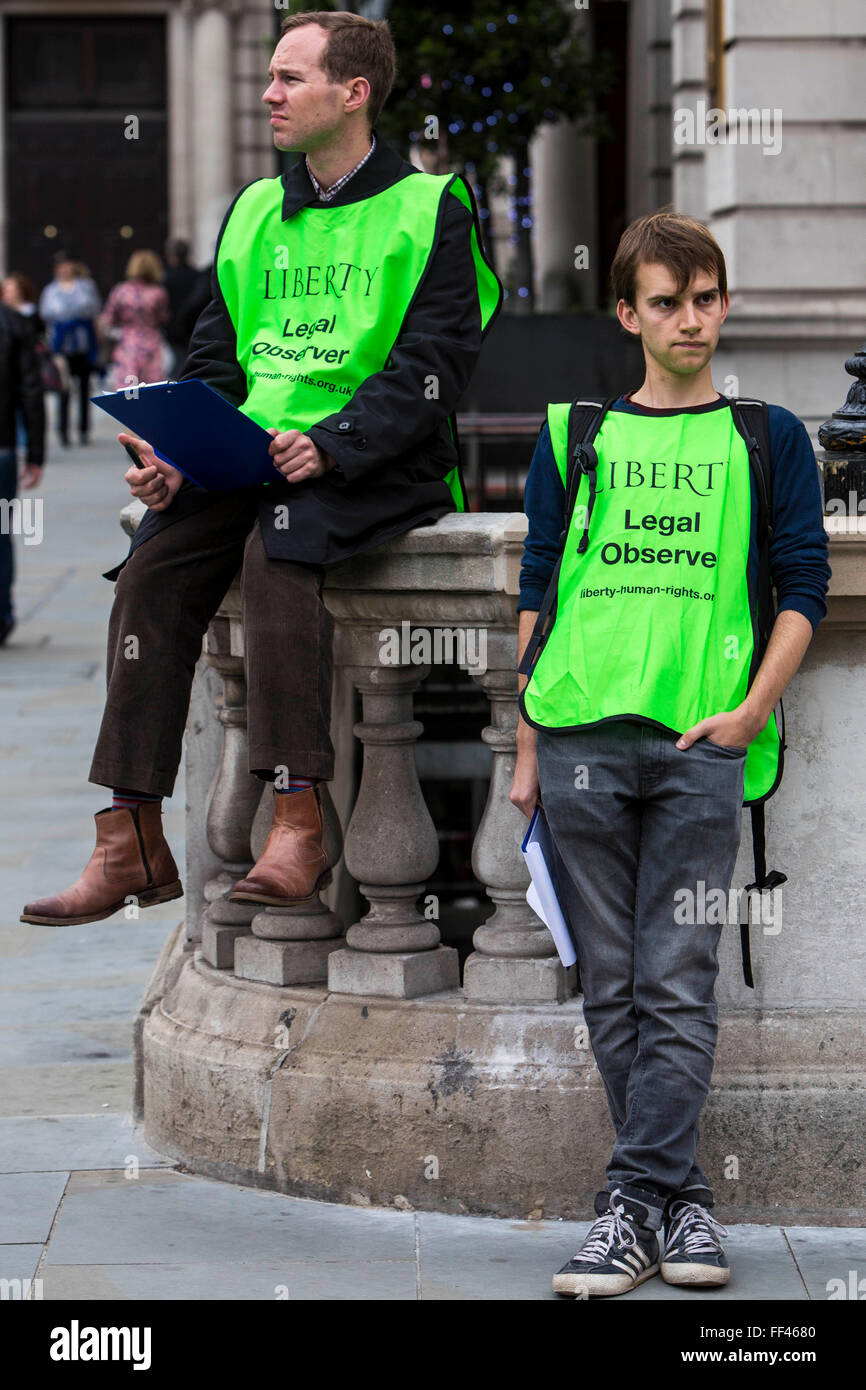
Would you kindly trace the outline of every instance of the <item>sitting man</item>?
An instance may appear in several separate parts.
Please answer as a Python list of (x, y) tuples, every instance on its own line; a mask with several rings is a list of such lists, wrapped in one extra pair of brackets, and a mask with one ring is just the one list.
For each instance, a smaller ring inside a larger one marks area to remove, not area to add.
[(204, 633), (241, 565), (251, 773), (275, 783), (273, 823), (261, 858), (231, 896), (275, 905), (305, 902), (326, 882), (339, 850), (325, 830), (320, 783), (333, 777), (334, 754), (329, 734), (333, 622), (321, 599), (323, 568), (465, 505), (450, 417), (471, 376), (484, 333), (498, 310), (502, 289), (484, 257), (473, 196), (463, 179), (422, 174), (379, 139), (373, 126), (392, 85), (396, 60), (388, 25), (347, 13), (315, 12), (285, 18), (264, 94), (277, 148), (306, 155), (280, 178), (256, 180), (240, 191), (227, 211), (216, 244), (211, 301), (197, 323), (180, 379), (201, 378), (273, 434), (274, 483), (217, 492), (196, 487), (133, 435), (120, 434), (147, 466), (126, 473), (131, 492), (149, 505), (125, 561), (104, 577), (118, 580), (109, 628), (106, 706), (88, 780), (114, 789), (112, 806), (95, 813), (97, 845), (80, 878), (64, 892), (26, 905), (22, 921), (64, 926), (109, 917), (133, 894), (143, 907), (181, 895), (178, 870), (162, 832), (161, 798), (173, 793), (193, 677)]

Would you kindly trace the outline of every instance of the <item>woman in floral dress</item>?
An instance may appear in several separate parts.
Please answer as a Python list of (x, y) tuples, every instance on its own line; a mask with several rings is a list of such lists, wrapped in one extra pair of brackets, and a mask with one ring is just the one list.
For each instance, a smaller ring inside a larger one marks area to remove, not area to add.
[(117, 338), (112, 357), (115, 390), (162, 380), (164, 375), (162, 327), (169, 319), (169, 301), (167, 292), (162, 283), (162, 264), (155, 252), (140, 249), (131, 255), (126, 270), (126, 279), (111, 290), (99, 322), (104, 331), (115, 330), (111, 335)]

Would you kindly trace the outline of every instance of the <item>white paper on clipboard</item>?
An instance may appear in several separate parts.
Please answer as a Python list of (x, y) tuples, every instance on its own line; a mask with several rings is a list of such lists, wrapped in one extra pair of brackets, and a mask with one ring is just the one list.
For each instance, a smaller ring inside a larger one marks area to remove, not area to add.
[(558, 899), (553, 874), (555, 851), (548, 826), (541, 807), (537, 806), (523, 841), (522, 849), (531, 877), (531, 883), (526, 894), (528, 904), (544, 923), (550, 932), (563, 965), (567, 967), (577, 962), (577, 955), (569, 926)]

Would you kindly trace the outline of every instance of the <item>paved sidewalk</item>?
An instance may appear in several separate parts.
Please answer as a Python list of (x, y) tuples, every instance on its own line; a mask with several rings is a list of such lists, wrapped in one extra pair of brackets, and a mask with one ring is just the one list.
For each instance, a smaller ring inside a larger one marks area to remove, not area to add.
[[(0, 718), (3, 789), (0, 827), (0, 1279), (41, 1279), (30, 1294), (55, 1299), (180, 1299), (551, 1300), (550, 1276), (578, 1248), (589, 1222), (515, 1221), (327, 1205), (211, 1181), (176, 1170), (173, 1161), (151, 1151), (130, 1123), (132, 1018), (159, 951), (182, 908), (178, 902), (148, 911), (134, 924), (121, 918), (62, 930), (20, 924), (17, 917), (25, 900), (59, 890), (77, 876), (93, 847), (93, 814), (107, 803), (107, 793), (85, 781), (103, 701), (105, 630), (114, 587), (100, 575), (127, 552), (117, 517), (129, 494), (121, 478), (127, 465), (108, 422), (98, 421), (95, 445), (53, 454), (44, 475), (44, 538), (40, 546), (18, 543), (17, 628), (0, 655)], [(628, 1296), (630, 1300), (826, 1300), (831, 1279), (866, 1294), (866, 1233), (859, 1229), (739, 1226), (726, 1242), (734, 1272), (727, 1288), (717, 1291), (679, 1291), (654, 1278)], [(164, 816), (175, 857), (182, 863), (184, 795), (180, 780)]]
[[(292, 1198), (179, 1173), (146, 1146), (122, 1114), (8, 1118), (0, 1123), (0, 1215), (6, 1244), (0, 1248), (0, 1277), (41, 1280), (43, 1299), (321, 1300), (557, 1300), (550, 1287), (551, 1276), (579, 1246), (589, 1223), (508, 1220), (338, 1206)], [(866, 1276), (866, 1235), (857, 1230), (744, 1226), (731, 1227), (727, 1246), (733, 1270), (730, 1285), (718, 1291), (679, 1291), (655, 1277), (631, 1293), (628, 1301), (827, 1300), (829, 1279)]]

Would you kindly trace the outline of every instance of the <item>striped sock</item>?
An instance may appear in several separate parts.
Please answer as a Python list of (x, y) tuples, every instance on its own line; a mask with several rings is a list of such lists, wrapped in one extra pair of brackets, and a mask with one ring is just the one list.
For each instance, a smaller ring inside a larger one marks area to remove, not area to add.
[(114, 788), (113, 792), (111, 809), (133, 808), (143, 803), (150, 802), (161, 802), (163, 798), (159, 795), (139, 792), (130, 789), (120, 788)]
[(289, 776), (288, 781), (288, 785), (274, 788), (277, 794), (286, 794), (308, 789), (316, 785), (316, 779), (312, 779), (296, 776)]

